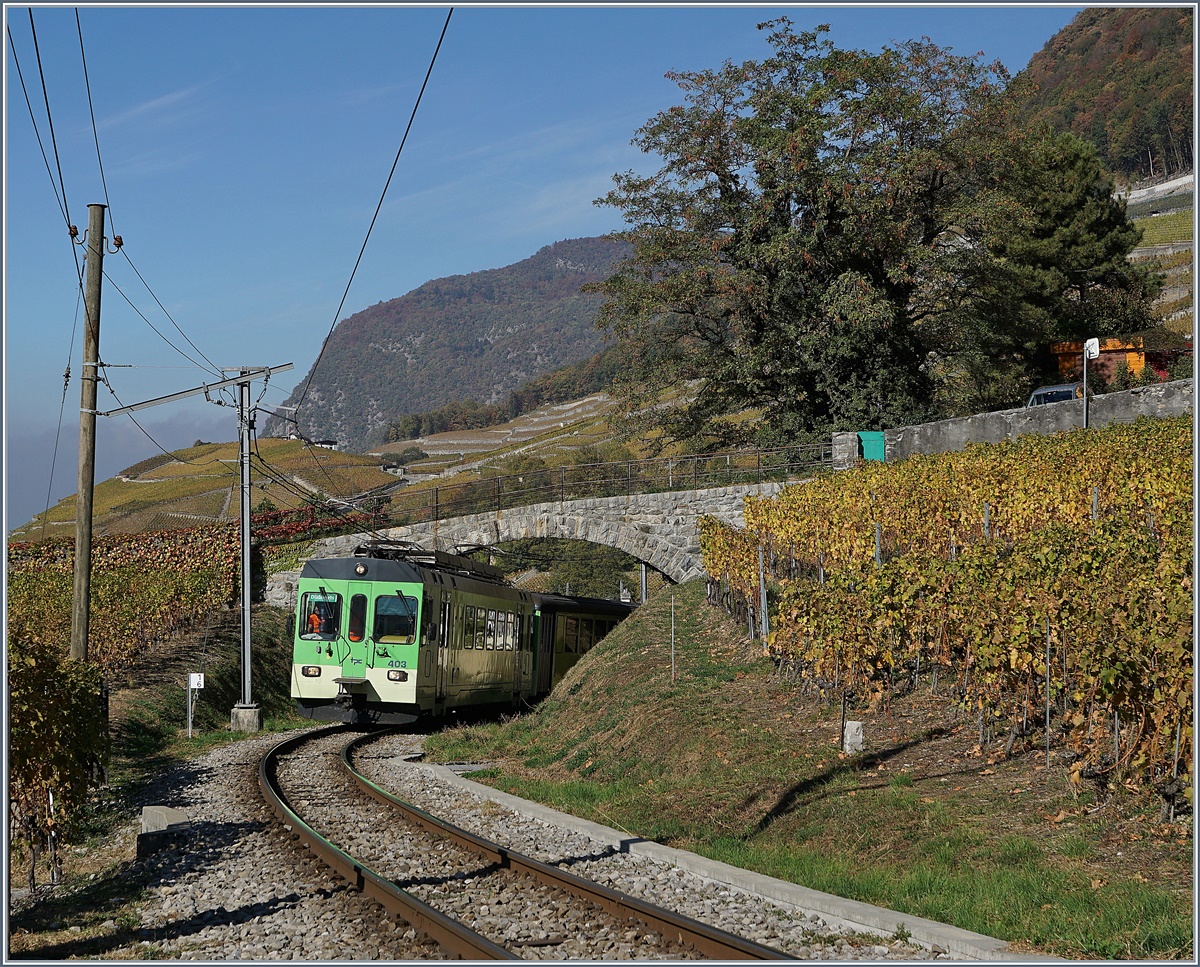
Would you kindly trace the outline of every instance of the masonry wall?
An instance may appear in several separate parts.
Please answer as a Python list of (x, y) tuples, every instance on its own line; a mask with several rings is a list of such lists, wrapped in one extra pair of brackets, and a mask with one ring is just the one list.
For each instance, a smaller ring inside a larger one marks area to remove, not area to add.
[[(1034, 407), (1006, 410), (885, 431), (886, 458), (889, 462), (917, 454), (932, 454), (962, 450), (971, 443), (995, 443), (1027, 434), (1049, 435), (1083, 426), (1083, 400), (1074, 400)], [(1188, 378), (1094, 397), (1089, 401), (1089, 426), (1099, 427), (1115, 422), (1132, 422), (1141, 416), (1158, 417), (1178, 416), (1193, 410), (1194, 381)]]

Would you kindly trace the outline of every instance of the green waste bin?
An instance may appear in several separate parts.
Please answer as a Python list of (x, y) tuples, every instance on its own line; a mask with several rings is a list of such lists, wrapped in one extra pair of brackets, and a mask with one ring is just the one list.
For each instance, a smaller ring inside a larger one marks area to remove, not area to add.
[(860, 431), (857, 433), (859, 446), (859, 455), (863, 460), (884, 462), (886, 458), (885, 451), (885, 434), (881, 431)]

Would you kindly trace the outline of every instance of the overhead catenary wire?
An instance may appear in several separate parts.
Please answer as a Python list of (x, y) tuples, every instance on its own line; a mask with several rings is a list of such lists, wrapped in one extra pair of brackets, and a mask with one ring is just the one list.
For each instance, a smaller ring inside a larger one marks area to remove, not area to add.
[[(154, 325), (112, 278), (108, 273), (104, 271), (104, 277), (140, 318), (169, 346), (186, 359), (198, 369), (205, 370), (205, 366), (198, 362), (177, 346), (161, 331)], [(207, 362), (207, 370), (220, 377), (221, 371), (188, 339), (189, 345)], [(186, 340), (188, 338), (176, 324), (176, 328)]]
[(410, 117), (376, 208), (330, 327), (295, 408), (297, 421), (299, 408), (303, 406), (314, 377), (323, 357), (349, 293), (350, 289), (377, 220), (406, 141), (434, 67), (454, 9), (452, 6), (448, 13), (423, 82), (413, 107)]
[(109, 199), (101, 154), (88, 74), (84, 47), (84, 43), (78, 7), (74, 9), (85, 85), (99, 171), (106, 207), (109, 211), (110, 225), (115, 236), (115, 225), (112, 220), (112, 211)]
[[(259, 464), (259, 472), (283, 490), (305, 503), (317, 503), (317, 495), (298, 485), (287, 472), (270, 464), (261, 454), (258, 448), (258, 440), (256, 434), (253, 439), (253, 456)], [(333, 503), (330, 498), (320, 502), (322, 507), (333, 516), (349, 523), (359, 523), (351, 521), (349, 512), (345, 508)], [(376, 538), (382, 538), (382, 532), (369, 527), (365, 532)]]
[[(315, 495), (311, 492), (295, 484), (288, 472), (272, 465), (261, 453), (256, 431), (252, 438), (252, 458), (257, 460), (261, 466), (260, 471), (266, 476), (294, 495), (300, 497), (306, 501), (312, 501)], [(324, 473), (330, 485), (336, 485), (336, 481), (329, 475), (328, 470), (317, 460), (313, 449), (312, 455), (314, 462)], [(311, 449), (317, 445), (307, 440), (302, 440)], [(346, 503), (350, 503), (343, 498), (333, 498)]]
[(69, 216), (66, 215), (70, 210), (67, 198), (61, 163), (57, 148), (56, 140), (43, 67), (42, 65), (33, 16), (32, 6), (29, 10), (29, 18), (33, 43), (43, 94), (52, 148), (58, 173), (59, 185), (62, 195), (62, 204), (63, 210), (69, 225)]
[[(253, 457), (259, 461), (263, 473), (294, 495), (301, 497), (306, 500), (311, 500), (315, 497), (313, 493), (295, 484), (285, 470), (272, 466), (261, 453), (259, 449), (256, 432), (253, 438)], [(315, 465), (322, 470), (328, 482), (332, 485), (336, 485), (336, 481), (329, 475), (328, 471), (313, 454)]]
[[(37, 58), (56, 164), (60, 181), (56, 185), (21, 68), (12, 31), (8, 27), (7, 34), (18, 77), (33, 129), (47, 172), (55, 199), (69, 233), (69, 242), (75, 267), (76, 306), (68, 349), (68, 357), (63, 376), (64, 382), (62, 398), (57, 422), (43, 513), (42, 537), (48, 522), (50, 503), (65, 412), (66, 395), (69, 387), (71, 367), (70, 362), (76, 336), (78, 331), (79, 307), (83, 298), (83, 270), (74, 240), (75, 231), (71, 225), (67, 206), (65, 183), (54, 137), (49, 101), (39, 53)], [(29, 14), (36, 52), (37, 48), (32, 8)]]

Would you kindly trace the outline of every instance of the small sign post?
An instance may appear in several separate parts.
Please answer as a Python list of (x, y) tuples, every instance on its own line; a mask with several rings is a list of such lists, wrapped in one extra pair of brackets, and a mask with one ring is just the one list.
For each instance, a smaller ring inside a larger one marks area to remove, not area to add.
[(1083, 425), (1086, 430), (1089, 426), (1089, 414), (1088, 371), (1088, 359), (1098, 359), (1100, 354), (1099, 339), (1095, 337), (1085, 340), (1083, 358), (1083, 403), (1084, 420)]
[(187, 708), (188, 738), (192, 738), (192, 730), (194, 699), (194, 692), (204, 688), (204, 673), (190, 673), (188, 678), (187, 699)]

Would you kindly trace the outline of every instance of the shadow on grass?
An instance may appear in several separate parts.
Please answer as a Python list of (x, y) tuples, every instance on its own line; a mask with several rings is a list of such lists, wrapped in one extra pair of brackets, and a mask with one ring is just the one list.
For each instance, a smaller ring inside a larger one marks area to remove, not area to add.
[(831, 791), (822, 789), (837, 777), (876, 768), (906, 750), (952, 733), (950, 728), (938, 728), (927, 731), (922, 737), (905, 742), (880, 751), (842, 761), (827, 769), (796, 784), (782, 794), (774, 806), (758, 822), (747, 838), (751, 838), (767, 831), (773, 823), (791, 813), (805, 800), (818, 791), (817, 799), (830, 795)]

